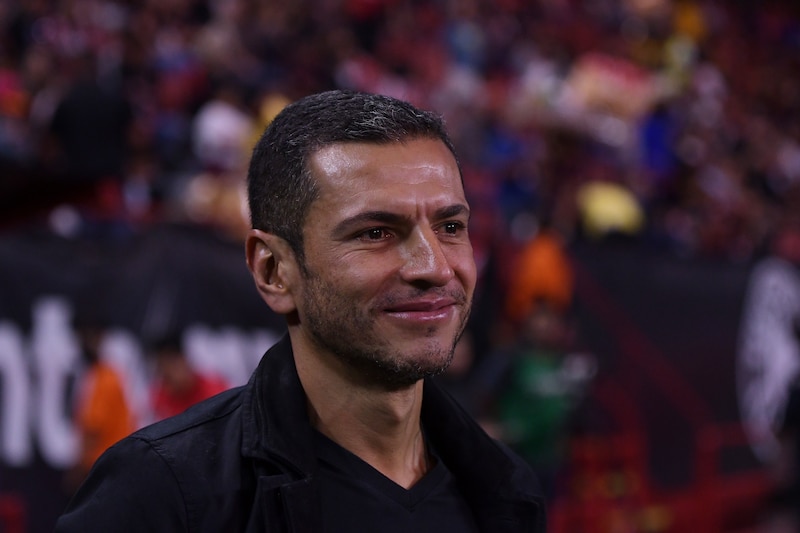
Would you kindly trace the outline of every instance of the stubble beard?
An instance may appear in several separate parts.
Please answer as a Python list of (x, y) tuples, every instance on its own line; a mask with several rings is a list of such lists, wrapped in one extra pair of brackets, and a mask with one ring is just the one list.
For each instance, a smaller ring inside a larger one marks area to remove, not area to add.
[(305, 324), (313, 341), (326, 351), (334, 355), (367, 384), (391, 390), (395, 390), (410, 387), (422, 379), (443, 373), (452, 362), (456, 344), (465, 329), (470, 309), (470, 303), (466, 294), (449, 295), (458, 301), (462, 310), (460, 322), (452, 340), (449, 344), (441, 344), (436, 336), (438, 328), (432, 327), (419, 334), (428, 340), (426, 348), (416, 354), (403, 353), (375, 331), (375, 318), (369, 310), (347, 305), (353, 300), (313, 273), (306, 271), (306, 285), (304, 293)]

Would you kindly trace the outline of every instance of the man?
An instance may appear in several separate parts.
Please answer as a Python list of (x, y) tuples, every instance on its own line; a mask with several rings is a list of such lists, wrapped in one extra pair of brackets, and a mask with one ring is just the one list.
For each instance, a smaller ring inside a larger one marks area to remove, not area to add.
[(285, 316), (289, 334), (266, 353), (247, 385), (214, 397), (180, 415), (139, 431), (104, 455), (61, 519), (57, 531), (276, 531), (313, 532), (544, 531), (544, 506), (535, 479), (525, 463), (492, 439), (428, 378), (446, 369), (468, 317), (476, 275), (467, 228), (469, 209), (453, 147), (439, 118), (390, 97), (336, 91), (310, 96), (288, 106), (272, 122), (254, 150), (248, 177), (252, 227), (246, 240), (246, 259), (258, 291), (271, 309)]

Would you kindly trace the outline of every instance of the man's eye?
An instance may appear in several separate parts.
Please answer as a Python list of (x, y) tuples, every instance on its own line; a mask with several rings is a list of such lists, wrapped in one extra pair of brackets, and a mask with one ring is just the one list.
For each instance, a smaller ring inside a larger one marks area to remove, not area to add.
[(464, 229), (464, 225), (458, 222), (448, 222), (442, 225), (444, 233), (450, 235), (454, 235), (458, 234), (460, 230)]
[(372, 228), (359, 235), (362, 240), (372, 241), (383, 240), (389, 236), (389, 232), (382, 228)]

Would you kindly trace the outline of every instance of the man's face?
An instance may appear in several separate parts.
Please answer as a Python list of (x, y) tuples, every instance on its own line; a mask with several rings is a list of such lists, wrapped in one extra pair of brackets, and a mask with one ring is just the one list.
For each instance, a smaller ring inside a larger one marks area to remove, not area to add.
[(468, 319), (476, 278), (476, 269), (467, 230), (469, 211), (455, 159), (442, 141), (421, 139), (401, 144), (375, 145), (363, 143), (336, 144), (319, 150), (310, 160), (310, 168), (318, 183), (320, 194), (311, 206), (304, 229), (305, 260), (301, 286), (295, 295), (300, 332), (313, 346), (344, 361), (363, 378), (382, 386), (407, 386), (428, 375), (443, 371), (452, 359), (454, 346)]

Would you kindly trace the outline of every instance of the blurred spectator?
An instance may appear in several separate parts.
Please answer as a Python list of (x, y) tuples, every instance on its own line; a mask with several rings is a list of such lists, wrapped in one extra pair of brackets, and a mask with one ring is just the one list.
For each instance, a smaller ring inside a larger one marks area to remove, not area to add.
[(230, 83), (222, 83), (216, 90), (212, 98), (202, 105), (195, 115), (192, 132), (194, 154), (203, 167), (211, 171), (224, 172), (237, 170), (242, 171), (248, 161), (251, 149), (251, 134), (253, 127), (253, 121), (244, 106), (239, 88)]
[(278, 92), (267, 91), (256, 101), (257, 111), (256, 120), (254, 121), (247, 144), (247, 156), (249, 160), (249, 152), (250, 148), (254, 147), (267, 127), (278, 113), (287, 105), (291, 102), (286, 96)]
[(196, 403), (212, 396), (229, 388), (229, 384), (219, 376), (203, 373), (194, 368), (183, 350), (180, 338), (169, 336), (158, 341), (153, 347), (156, 374), (152, 394), (152, 412), (155, 420), (160, 420), (182, 412)]
[(587, 182), (580, 186), (576, 194), (582, 232), (588, 239), (599, 240), (617, 237), (634, 237), (643, 231), (645, 216), (642, 208), (634, 194), (622, 184), (609, 181), (596, 180)]
[(74, 78), (68, 90), (58, 104), (52, 117), (51, 130), (59, 149), (59, 158), (54, 164), (64, 180), (69, 180), (77, 190), (86, 190), (93, 207), (99, 210), (99, 215), (110, 218), (119, 217), (122, 209), (121, 194), (121, 184), (126, 169), (128, 146), (128, 136), (132, 118), (130, 105), (121, 88), (113, 85), (110, 81), (98, 79), (94, 57), (81, 54), (71, 63), (74, 73)]
[(83, 362), (85, 367), (79, 376), (76, 388), (76, 399), (74, 415), (75, 425), (79, 435), (79, 457), (74, 467), (65, 476), (65, 490), (71, 494), (83, 480), (98, 457), (109, 447), (136, 429), (136, 423), (126, 397), (122, 380), (115, 368), (104, 360), (100, 351), (104, 333), (101, 328), (93, 324), (77, 324)]
[(776, 223), (776, 228), (769, 238), (769, 245), (755, 263), (749, 277), (742, 312), (737, 363), (737, 380), (739, 403), (742, 421), (755, 451), (768, 468), (774, 488), (765, 519), (771, 531), (797, 531), (800, 526), (800, 395), (800, 210), (800, 186), (787, 190), (784, 199), (786, 212)]
[(496, 424), (496, 436), (508, 444), (533, 466), (543, 485), (546, 496), (552, 499), (556, 495), (558, 479), (564, 465), (565, 453), (571, 429), (570, 425), (581, 396), (594, 372), (593, 358), (574, 352), (571, 329), (565, 312), (545, 299), (540, 299), (528, 307), (517, 338), (513, 344), (489, 356), (479, 371), (480, 388), (488, 402), (485, 408), (485, 418)]
[(749, 278), (742, 313), (737, 368), (740, 403), (742, 418), (761, 457), (772, 462), (779, 454), (773, 431), (776, 423), (781, 424), (782, 412), (792, 383), (800, 373), (800, 341), (797, 336), (800, 325), (800, 220), (796, 213), (784, 220), (772, 240), (772, 245), (765, 256), (755, 264)]
[(757, 263), (751, 275), (743, 313), (738, 366), (741, 409), (746, 426), (758, 451), (769, 466), (775, 486), (774, 503), (776, 515), (790, 522), (794, 532), (800, 525), (800, 427), (800, 214), (796, 211), (782, 220), (774, 236), (767, 256)]
[(543, 302), (560, 313), (567, 313), (573, 303), (574, 277), (571, 263), (566, 250), (566, 244), (559, 233), (545, 223), (535, 236), (522, 247), (513, 270), (511, 271), (506, 303), (506, 314), (514, 322), (518, 324), (527, 320), (536, 307)]

